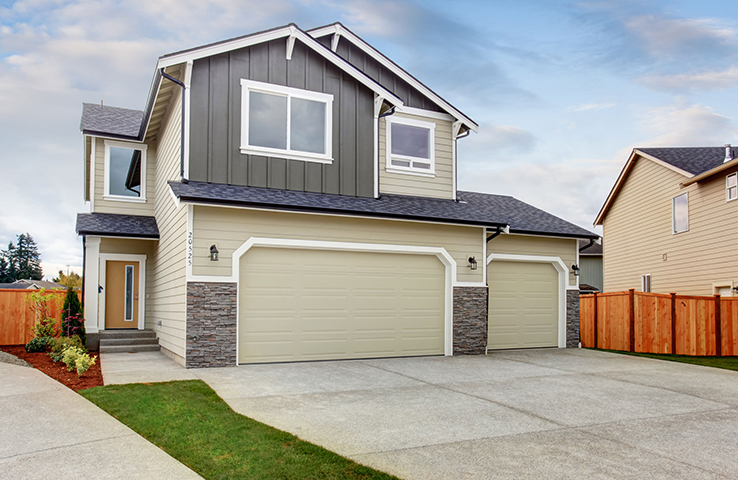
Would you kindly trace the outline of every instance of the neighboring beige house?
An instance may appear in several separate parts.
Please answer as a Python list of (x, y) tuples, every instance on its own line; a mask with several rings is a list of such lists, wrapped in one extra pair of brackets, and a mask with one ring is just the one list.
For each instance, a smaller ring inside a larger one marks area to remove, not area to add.
[(478, 130), (475, 122), (342, 25), (334, 24), (308, 31), (289, 25), (160, 57), (144, 112), (85, 103), (81, 123), (85, 148), (85, 196), (91, 212), (78, 215), (77, 230), (85, 244), (85, 315), (88, 332), (98, 333), (105, 348), (126, 351), (126, 331), (151, 335), (167, 355), (190, 368), (244, 363), (482, 353), (489, 349), (578, 345), (578, 282), (574, 273), (580, 239), (598, 239), (597, 235), (508, 196), (458, 191), (456, 141)]
[(604, 248), (604, 288), (605, 292), (622, 291), (633, 288), (639, 291), (693, 295), (734, 295), (738, 282), (738, 200), (738, 161), (736, 148), (727, 145), (722, 147), (671, 148), (642, 148), (634, 149), (597, 218), (594, 224), (603, 226)]
[(580, 240), (579, 247), (579, 261), (580, 273), (579, 280), (580, 290), (582, 293), (603, 292), (603, 246), (602, 241), (598, 243), (582, 240)]

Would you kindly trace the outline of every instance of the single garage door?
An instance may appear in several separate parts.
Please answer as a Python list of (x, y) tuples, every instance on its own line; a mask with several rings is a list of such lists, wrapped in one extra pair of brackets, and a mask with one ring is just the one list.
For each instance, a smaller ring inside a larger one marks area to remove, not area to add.
[(488, 266), (489, 303), (488, 314), (488, 349), (501, 349), (547, 347), (558, 347), (558, 271), (549, 263), (493, 261)]
[(239, 363), (251, 363), (428, 355), (444, 353), (444, 266), (436, 256), (273, 248), (251, 248), (241, 259), (239, 293)]

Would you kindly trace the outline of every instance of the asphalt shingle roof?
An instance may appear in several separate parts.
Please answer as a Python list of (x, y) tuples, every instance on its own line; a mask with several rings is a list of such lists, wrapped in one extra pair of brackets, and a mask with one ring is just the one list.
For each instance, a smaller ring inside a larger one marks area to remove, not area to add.
[(126, 137), (137, 138), (140, 132), (142, 123), (144, 116), (144, 112), (139, 110), (134, 110), (96, 104), (83, 103), (83, 110), (80, 127), (83, 132), (92, 132)]
[[(667, 148), (636, 148), (640, 151), (657, 158), (691, 174), (698, 175), (719, 166), (723, 164), (725, 157), (725, 146), (719, 147), (689, 147)], [(738, 147), (731, 147), (732, 159), (738, 157)]]
[(154, 217), (145, 216), (99, 213), (91, 213), (89, 214), (78, 214), (77, 218), (76, 229), (78, 235), (118, 236), (122, 237), (159, 238), (158, 226)]
[(240, 186), (195, 182), (183, 183), (170, 180), (169, 184), (174, 194), (182, 200), (220, 205), (237, 205), (264, 208), (369, 216), (384, 218), (399, 218), (447, 223), (457, 223), (492, 227), (509, 225), (512, 232), (548, 234), (581, 238), (599, 238), (596, 234), (509, 196), (495, 195), (470, 192), (458, 192), (459, 201), (419, 197), (383, 194), (380, 199)]

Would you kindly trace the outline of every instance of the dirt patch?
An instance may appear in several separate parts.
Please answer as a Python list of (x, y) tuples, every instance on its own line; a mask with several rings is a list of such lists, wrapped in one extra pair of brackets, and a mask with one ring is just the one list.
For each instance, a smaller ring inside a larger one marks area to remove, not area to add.
[(103, 379), (100, 364), (99, 352), (91, 352), (89, 354), (97, 357), (95, 365), (91, 366), (87, 372), (81, 377), (77, 375), (76, 371), (68, 372), (66, 365), (60, 362), (53, 362), (47, 353), (27, 353), (22, 345), (15, 345), (11, 346), (0, 346), (0, 350), (15, 356), (29, 363), (32, 367), (37, 369), (73, 390), (76, 391), (103, 385)]

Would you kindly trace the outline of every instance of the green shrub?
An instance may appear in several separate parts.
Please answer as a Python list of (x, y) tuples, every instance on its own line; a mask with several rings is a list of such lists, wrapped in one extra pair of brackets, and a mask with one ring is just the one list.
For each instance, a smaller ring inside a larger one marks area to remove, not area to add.
[(43, 338), (54, 337), (56, 332), (55, 319), (47, 317), (37, 321), (35, 325), (34, 330), (35, 337), (39, 338)]
[(69, 346), (65, 348), (62, 356), (62, 360), (67, 366), (70, 372), (76, 369), (79, 376), (85, 373), (96, 361), (96, 357), (91, 357), (81, 348), (73, 346)]
[(25, 347), (26, 352), (31, 353), (41, 352), (45, 352), (47, 349), (52, 338), (46, 337), (36, 337), (26, 344)]
[(79, 337), (75, 335), (70, 337), (58, 337), (50, 339), (49, 345), (51, 349), (49, 355), (53, 361), (57, 362), (62, 361), (65, 349), (69, 347), (74, 347), (86, 351)]

